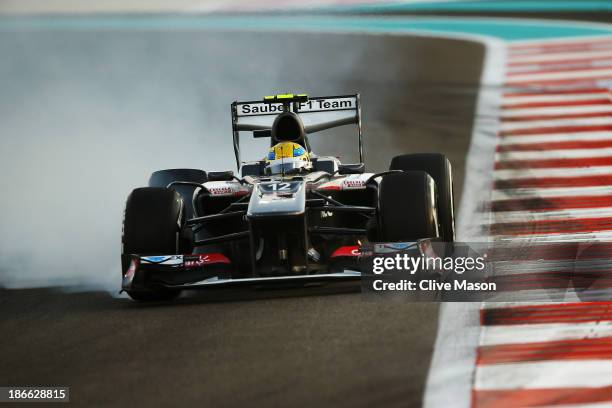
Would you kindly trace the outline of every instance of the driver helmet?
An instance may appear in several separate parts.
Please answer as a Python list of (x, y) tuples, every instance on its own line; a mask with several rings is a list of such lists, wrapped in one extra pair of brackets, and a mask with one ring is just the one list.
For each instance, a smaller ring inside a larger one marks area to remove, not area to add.
[(298, 144), (293, 142), (280, 142), (269, 149), (266, 159), (266, 174), (273, 174), (298, 173), (300, 172), (312, 169), (312, 164), (310, 160), (309, 154), (305, 148)]

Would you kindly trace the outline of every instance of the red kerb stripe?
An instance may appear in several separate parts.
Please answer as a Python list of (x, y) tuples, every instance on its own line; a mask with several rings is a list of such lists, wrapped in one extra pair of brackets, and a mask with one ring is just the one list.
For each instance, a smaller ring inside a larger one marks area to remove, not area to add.
[(535, 324), (550, 323), (570, 323), (587, 322), (608, 321), (612, 321), (612, 302), (606, 302), (557, 303), (555, 304), (533, 305), (502, 308), (481, 309), (481, 324), (486, 326), (497, 325)]
[(535, 260), (581, 260), (608, 259), (612, 258), (612, 242), (574, 242), (552, 243), (533, 243), (531, 242), (526, 244), (522, 243), (517, 243), (511, 246), (494, 246), (487, 250), (487, 258), (490, 262), (499, 261), (508, 261), (517, 262)]
[(501, 131), (499, 133), (500, 136), (511, 136), (532, 135), (539, 134), (562, 133), (573, 133), (597, 131), (612, 131), (612, 125), (599, 125), (595, 126), (568, 126), (546, 127), (524, 129), (520, 129)]
[(502, 223), (494, 223), (489, 226), (489, 232), (493, 235), (526, 235), (549, 234), (561, 234), (606, 231), (612, 230), (612, 217), (602, 217), (600, 218), (586, 218), (562, 220), (546, 220)]
[(606, 80), (612, 78), (612, 75), (608, 74), (604, 74), (600, 75), (595, 75), (591, 77), (581, 78), (553, 79), (545, 80), (546, 79), (536, 80), (522, 80), (508, 81), (504, 84), (507, 86), (539, 86), (564, 85), (581, 86), (583, 87), (588, 86), (593, 86), (597, 85), (599, 81)]
[(491, 210), (495, 212), (514, 211), (546, 211), (564, 209), (594, 208), (605, 207), (612, 207), (612, 195), (595, 195), (591, 196), (569, 196), (547, 197), (542, 197), (515, 199), (497, 200), (491, 202)]
[(510, 97), (533, 96), (560, 95), (573, 94), (610, 94), (610, 90), (606, 88), (593, 87), (591, 88), (574, 89), (560, 90), (549, 90), (531, 91), (507, 93), (503, 94), (503, 97)]
[(598, 117), (608, 117), (612, 116), (612, 112), (588, 112), (586, 113), (569, 113), (563, 114), (535, 115), (513, 116), (502, 116), (501, 119), (504, 122), (514, 122), (533, 121), (542, 120), (565, 119), (587, 118)]
[(582, 140), (567, 141), (551, 142), (518, 144), (498, 145), (496, 149), (497, 152), (523, 151), (539, 151), (556, 150), (579, 149), (594, 149), (612, 147), (612, 138), (605, 140), (588, 140), (580, 141)]
[(496, 292), (513, 292), (523, 290), (562, 289), (566, 289), (571, 285), (578, 289), (585, 289), (589, 291), (612, 288), (612, 266), (608, 269), (603, 269), (572, 271), (572, 266), (567, 266), (566, 270), (562, 271), (530, 272), (526, 269), (525, 273), (508, 275), (496, 276), (488, 279), (487, 282), (496, 283)]
[(587, 62), (607, 60), (612, 56), (606, 55), (594, 57), (582, 57), (577, 54), (574, 58), (574, 56), (564, 59), (544, 61), (543, 62), (525, 61), (511, 61), (506, 65), (512, 67), (521, 66), (525, 66), (537, 64), (542, 65), (551, 64), (555, 64), (555, 65), (564, 63), (569, 64), (579, 62)]
[(477, 358), (477, 365), (539, 361), (564, 360), (605, 359), (612, 359), (612, 337), (607, 337), (603, 338), (592, 338), (518, 344), (511, 344), (479, 347)]
[(514, 52), (524, 50), (534, 51), (540, 52), (552, 50), (566, 50), (581, 47), (598, 47), (596, 46), (612, 47), (612, 39), (605, 37), (603, 38), (595, 38), (582, 41), (577, 41), (558, 43), (540, 43), (512, 45), (508, 48)]
[(472, 394), (472, 408), (505, 408), (528, 407), (537, 407), (570, 404), (585, 404), (612, 401), (612, 386), (596, 388), (561, 388), (539, 389), (497, 390), (474, 390)]
[[(607, 66), (603, 65), (595, 66), (586, 64), (586, 66), (578, 66), (580, 67), (573, 66), (569, 66), (551, 69), (547, 69), (534, 71), (522, 72), (519, 71), (507, 73), (507, 77), (511, 77), (519, 75), (545, 74), (554, 73), (565, 72), (588, 71), (592, 71), (611, 70), (612, 66)], [(612, 55), (608, 58), (612, 60)]]
[(609, 105), (612, 101), (610, 98), (598, 98), (600, 99), (595, 99), (572, 101), (562, 101), (540, 102), (534, 102), (515, 104), (510, 104), (502, 105), (502, 109), (508, 110), (513, 109), (535, 108), (546, 107), (555, 107), (574, 106), (605, 105)]
[(516, 169), (539, 168), (570, 168), (583, 167), (606, 166), (612, 165), (612, 156), (608, 156), (604, 157), (572, 158), (535, 160), (521, 160), (501, 161), (495, 162), (495, 169)]
[(501, 180), (496, 180), (494, 183), (494, 189), (501, 189), (530, 188), (563, 187), (577, 187), (600, 186), (612, 186), (612, 174), (608, 174), (606, 175), (599, 175), (580, 177), (554, 177), (528, 178)]

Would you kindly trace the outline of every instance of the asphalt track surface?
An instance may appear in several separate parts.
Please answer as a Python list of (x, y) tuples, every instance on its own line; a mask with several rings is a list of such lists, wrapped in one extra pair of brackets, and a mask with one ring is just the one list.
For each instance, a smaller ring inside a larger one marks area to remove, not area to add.
[[(0, 385), (70, 385), (73, 406), (174, 406), (180, 401), (180, 406), (420, 406), (437, 328), (438, 305), (364, 301), (359, 293), (339, 293), (352, 288), (334, 287), (310, 290), (215, 292), (188, 294), (174, 303), (140, 304), (102, 292), (67, 293), (58, 289), (0, 290)], [(196, 81), (193, 65), (205, 71), (207, 64), (222, 64), (224, 77), (207, 79), (238, 83), (249, 77), (261, 94), (278, 89), (307, 89), (311, 95), (360, 91), (364, 100), (365, 157), (370, 171), (387, 168), (391, 156), (403, 152), (439, 151), (448, 155), (454, 164), (457, 201), (460, 197), (465, 158), (469, 142), (484, 50), (480, 44), (448, 39), (355, 35), (170, 32), (90, 33), (66, 34), (32, 33), (29, 40), (46, 42), (60, 35), (63, 52), (78, 60), (78, 50), (86, 44), (89, 59), (99, 50), (135, 43), (150, 48), (136, 68), (144, 69), (158, 58), (182, 58), (192, 67), (178, 73)], [(236, 45), (257, 51), (246, 56), (251, 64), (222, 63), (229, 58), (242, 58), (219, 44)], [(336, 139), (315, 142), (320, 153), (345, 149)], [(273, 74), (248, 72), (251, 66), (282, 67)], [(342, 62), (350, 54), (350, 65)]]

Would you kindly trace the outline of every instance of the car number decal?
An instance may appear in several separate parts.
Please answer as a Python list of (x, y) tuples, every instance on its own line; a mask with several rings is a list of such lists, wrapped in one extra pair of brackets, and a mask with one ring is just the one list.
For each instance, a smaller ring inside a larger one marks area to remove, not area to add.
[(271, 183), (261, 183), (260, 187), (263, 193), (295, 193), (299, 189), (300, 183), (298, 182), (273, 182)]

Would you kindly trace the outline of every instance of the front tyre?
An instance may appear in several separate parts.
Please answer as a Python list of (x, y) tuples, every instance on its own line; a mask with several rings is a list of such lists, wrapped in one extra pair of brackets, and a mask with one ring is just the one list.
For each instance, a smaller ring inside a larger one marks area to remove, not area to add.
[[(131, 254), (148, 255), (169, 255), (182, 253), (185, 242), (184, 214), (185, 210), (183, 200), (177, 192), (171, 189), (152, 187), (136, 188), (128, 197), (124, 214), (121, 257), (123, 274), (124, 276), (131, 262)], [(147, 301), (169, 300), (178, 296), (180, 291), (162, 288), (144, 292), (137, 292), (127, 291), (134, 300)]]
[(454, 242), (455, 236), (454, 205), (452, 170), (450, 162), (444, 155), (436, 153), (420, 153), (416, 154), (407, 154), (394, 157), (391, 162), (390, 166), (390, 170), (414, 171), (422, 171), (427, 173), (432, 177), (435, 182), (437, 190), (437, 198), (438, 212), (440, 227), (440, 238), (446, 242)]
[[(202, 170), (196, 169), (167, 169), (163, 170), (158, 170), (151, 174), (148, 185), (150, 187), (167, 187), (170, 183), (178, 181), (184, 181), (202, 184), (208, 181), (207, 173)], [(171, 187), (181, 195), (185, 204), (185, 218), (188, 219), (194, 217), (193, 197), (196, 187), (188, 185), (175, 185)]]
[(426, 238), (439, 238), (436, 201), (436, 186), (433, 178), (423, 171), (409, 171), (400, 173), (394, 173), (383, 176), (379, 186), (378, 201), (378, 240), (384, 242), (408, 242)]

